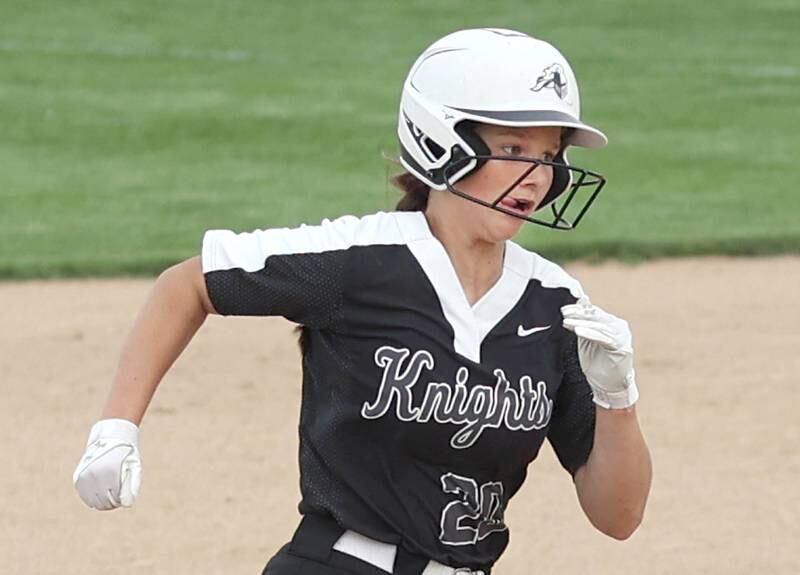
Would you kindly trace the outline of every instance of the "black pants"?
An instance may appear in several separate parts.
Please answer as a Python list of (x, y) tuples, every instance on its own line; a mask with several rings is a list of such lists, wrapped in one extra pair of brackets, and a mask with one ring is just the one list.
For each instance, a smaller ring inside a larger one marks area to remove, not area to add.
[[(388, 575), (385, 571), (352, 556), (333, 550), (333, 546), (344, 531), (332, 518), (313, 515), (305, 515), (291, 542), (283, 547), (268, 563), (261, 575)], [(426, 558), (410, 554), (399, 546), (392, 575), (420, 575), (428, 562)]]

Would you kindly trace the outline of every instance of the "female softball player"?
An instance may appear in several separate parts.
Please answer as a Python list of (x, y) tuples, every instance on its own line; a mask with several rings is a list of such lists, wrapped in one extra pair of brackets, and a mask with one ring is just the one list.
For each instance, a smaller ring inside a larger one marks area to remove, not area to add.
[[(301, 523), (292, 539), (263, 570), (267, 575), (362, 573), (366, 575), (488, 573), (509, 542), (503, 514), (546, 438), (571, 476), (587, 518), (601, 531), (620, 540), (629, 536), (641, 522), (651, 480), (650, 458), (633, 409), (638, 397), (628, 323), (590, 304), (579, 283), (556, 265), (511, 241), (525, 220), (562, 229), (576, 224), (605, 181), (600, 175), (568, 164), (567, 146), (602, 147), (607, 137), (580, 121), (578, 85), (568, 62), (552, 45), (508, 29), (478, 29), (455, 32), (434, 43), (414, 62), (403, 88), (398, 125), (403, 173), (396, 181), (405, 194), (395, 212), (323, 221), (320, 225), (237, 234), (218, 230), (205, 233), (201, 255), (170, 268), (160, 276), (126, 344), (102, 417), (91, 429), (86, 452), (74, 473), (74, 483), (85, 504), (100, 510), (132, 505), (140, 487), (141, 462), (137, 445), (138, 427), (157, 385), (208, 315), (281, 315), (302, 326), (303, 397), (300, 418)], [(584, 204), (571, 222), (565, 211), (580, 195)]]

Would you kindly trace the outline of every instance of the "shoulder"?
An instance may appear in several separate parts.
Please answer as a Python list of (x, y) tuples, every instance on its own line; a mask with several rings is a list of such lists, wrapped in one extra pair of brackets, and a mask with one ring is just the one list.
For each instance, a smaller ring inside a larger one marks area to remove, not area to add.
[(346, 247), (353, 245), (379, 245), (404, 244), (414, 241), (420, 237), (429, 235), (428, 228), (424, 215), (420, 212), (379, 212), (359, 217), (348, 215), (332, 220), (325, 220), (318, 226), (300, 226), (304, 229), (327, 236), (334, 244), (338, 243)]
[(576, 300), (585, 294), (581, 283), (559, 265), (530, 250), (525, 249), (514, 242), (510, 241), (506, 243), (509, 251), (506, 265), (516, 273), (522, 276), (530, 282), (537, 282), (542, 288), (551, 289), (565, 289)]
[(311, 225), (305, 224), (295, 227), (263, 229), (240, 233), (229, 230), (209, 230), (204, 234), (202, 251), (205, 270), (238, 267), (251, 270), (263, 267), (265, 259), (274, 256), (283, 256), (305, 254), (316, 254), (346, 250), (355, 247), (386, 245), (403, 245), (415, 240), (427, 230), (424, 216), (418, 212), (379, 212), (363, 216), (344, 215), (335, 219), (326, 219), (318, 224)]
[(282, 243), (290, 242), (286, 249), (305, 248), (311, 251), (321, 251), (345, 248), (351, 245), (388, 244), (404, 243), (411, 241), (427, 228), (423, 215), (419, 212), (379, 212), (363, 216), (346, 215), (333, 219), (324, 219), (318, 224), (305, 224), (295, 227), (260, 229), (249, 232), (237, 233), (230, 230), (210, 230), (205, 233), (206, 238), (215, 240), (237, 237), (243, 240), (271, 241), (276, 250)]

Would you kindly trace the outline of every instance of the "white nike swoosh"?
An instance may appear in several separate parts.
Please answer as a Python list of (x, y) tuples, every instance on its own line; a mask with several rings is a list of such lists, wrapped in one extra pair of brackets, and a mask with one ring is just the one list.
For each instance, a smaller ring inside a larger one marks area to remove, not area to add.
[(526, 329), (520, 324), (518, 327), (517, 335), (520, 337), (524, 337), (549, 329), (551, 325)]

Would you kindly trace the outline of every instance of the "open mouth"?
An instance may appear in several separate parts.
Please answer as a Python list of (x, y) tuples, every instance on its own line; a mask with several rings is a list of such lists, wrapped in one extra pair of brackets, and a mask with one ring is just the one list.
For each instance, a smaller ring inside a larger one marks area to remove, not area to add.
[(513, 213), (525, 216), (529, 215), (533, 210), (535, 206), (534, 202), (530, 200), (511, 198), (512, 197), (507, 197), (501, 200), (500, 204), (504, 209)]

